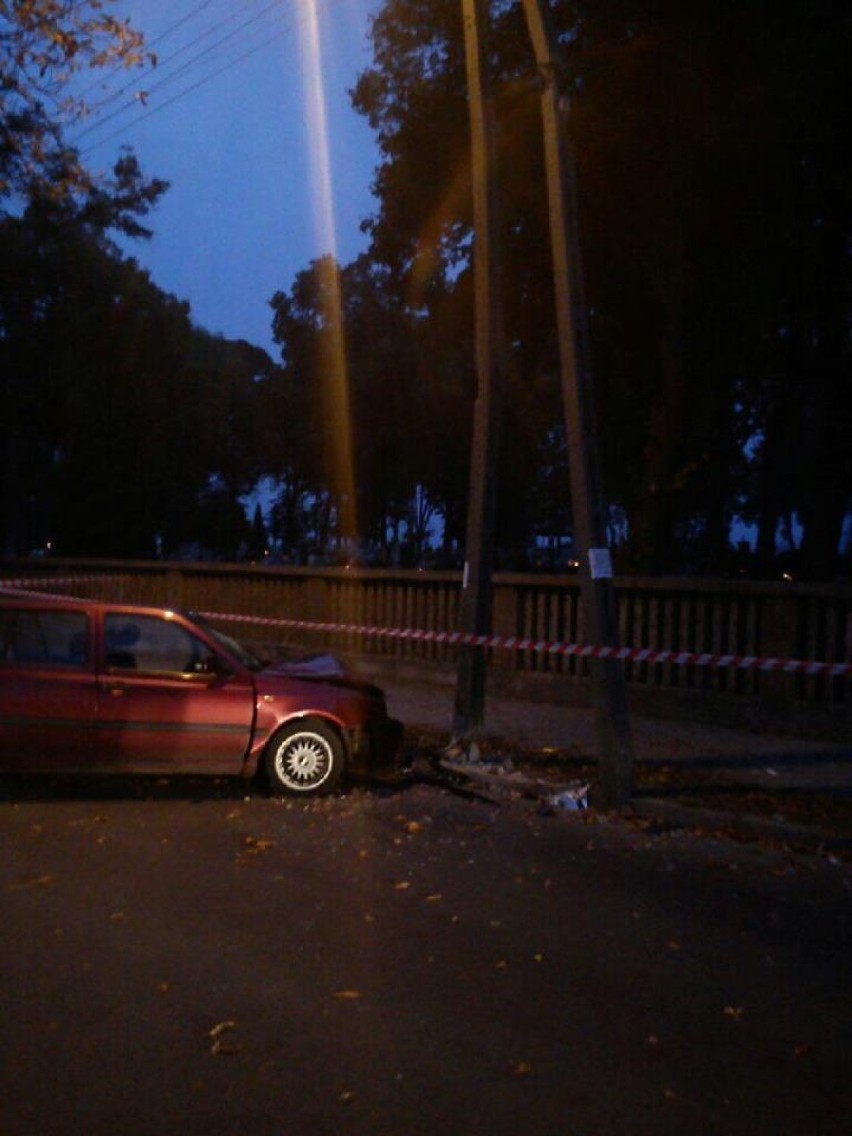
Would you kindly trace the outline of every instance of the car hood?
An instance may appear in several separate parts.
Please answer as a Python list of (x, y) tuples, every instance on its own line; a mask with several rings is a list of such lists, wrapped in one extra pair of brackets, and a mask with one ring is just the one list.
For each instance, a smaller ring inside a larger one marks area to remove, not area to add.
[(311, 678), (326, 680), (331, 679), (347, 679), (345, 669), (338, 659), (326, 653), (296, 658), (280, 660), (264, 669), (264, 674), (304, 679)]
[(364, 680), (356, 678), (347, 673), (342, 663), (334, 656), (327, 654), (318, 654), (298, 658), (279, 660), (264, 669), (260, 674), (272, 679), (295, 679), (359, 691), (364, 694), (384, 698), (383, 692), (376, 686)]

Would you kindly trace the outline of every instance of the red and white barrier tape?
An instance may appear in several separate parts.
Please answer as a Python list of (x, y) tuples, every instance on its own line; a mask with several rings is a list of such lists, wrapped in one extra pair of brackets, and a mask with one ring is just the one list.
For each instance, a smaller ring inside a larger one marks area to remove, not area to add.
[(92, 575), (88, 576), (75, 576), (63, 577), (45, 576), (28, 579), (0, 579), (0, 587), (23, 591), (27, 589), (33, 589), (74, 584), (85, 583), (103, 579), (103, 576)]
[(795, 674), (799, 673), (809, 676), (825, 674), (831, 677), (852, 676), (852, 663), (835, 663), (762, 657), (710, 654), (647, 649), (603, 647), (494, 635), (475, 635), (470, 633), (430, 631), (418, 629), (396, 629), (367, 626), (269, 618), (206, 612), (201, 614), (208, 619), (307, 631), (365, 635), (371, 637), (454, 646), (470, 646), (518, 651), (526, 651), (555, 656), (613, 660), (623, 662), (664, 663), (679, 666), (726, 668)]
[[(547, 655), (657, 664), (768, 672), (814, 676), (844, 677), (852, 675), (852, 663), (836, 663), (768, 657), (721, 655), (640, 648), (603, 647), (494, 635), (475, 635), (470, 633), (403, 629), (250, 616), (226, 613), (203, 612), (206, 619), (306, 631), (358, 635), (399, 641), (428, 642), (449, 646), (468, 646), (517, 651), (527, 651)], [(42, 577), (30, 579), (0, 580), (0, 586), (20, 590), (35, 587), (75, 584), (100, 578), (92, 577)]]

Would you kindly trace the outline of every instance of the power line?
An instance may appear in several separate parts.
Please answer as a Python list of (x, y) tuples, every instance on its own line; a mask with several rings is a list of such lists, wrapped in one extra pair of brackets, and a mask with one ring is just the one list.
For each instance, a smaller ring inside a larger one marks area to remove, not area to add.
[(142, 123), (149, 118), (161, 112), (189, 95), (228, 70), (256, 54), (287, 34), (292, 29), (288, 28), (280, 31), (201, 79), (191, 86), (179, 92), (171, 98), (155, 107), (150, 108), (146, 112), (131, 123), (119, 128), (106, 136), (93, 143), (81, 152), (83, 157), (94, 150)]
[[(275, 33), (230, 59), (189, 86), (182, 89), (169, 99), (147, 109), (145, 113), (106, 135), (92, 142), (81, 152), (84, 157), (94, 150), (133, 129), (156, 114), (160, 113), (191, 95), (199, 89), (291, 33), (303, 15), (298, 11), (291, 19)], [(274, 0), (227, 36), (195, 56), (176, 72), (146, 92), (146, 102), (150, 95), (194, 68), (206, 57), (239, 34), (245, 32), (246, 27), (264, 17), (285, 0)], [(135, 97), (105, 118), (94, 123), (78, 136), (73, 144), (77, 144), (82, 137), (96, 131), (127, 110), (138, 108), (144, 101)], [(342, 0), (325, 0), (323, 6), (327, 11), (339, 4)], [(192, 41), (193, 46), (206, 37), (206, 33), (202, 33)], [(227, 18), (214, 26), (218, 28), (229, 22)], [(168, 60), (173, 61), (183, 49), (179, 49)], [(195, 15), (206, 5), (201, 5), (189, 15)]]
[[(144, 45), (149, 50), (160, 43), (217, 0), (202, 0), (204, 1), (182, 17), (153, 40)], [(104, 85), (104, 81), (123, 68), (121, 61), (116, 61), (101, 74), (99, 78), (95, 79), (80, 92), (79, 99), (84, 100), (90, 92)], [(106, 105), (130, 86), (129, 84), (112, 95), (102, 105)]]
[[(274, 9), (280, 6), (283, 0), (274, 0), (230, 32), (196, 54), (175, 71), (147, 88), (144, 92), (138, 92), (130, 99), (108, 114), (93, 122), (78, 133), (74, 140), (74, 146), (128, 110), (138, 106), (140, 102), (145, 105), (152, 95), (171, 85), (183, 76), (195, 69), (206, 59), (246, 32), (251, 27), (267, 17)], [(203, 79), (160, 106), (164, 107), (172, 104), (180, 97), (193, 91), (205, 82), (217, 76), (274, 41), (290, 30), (292, 24), (236, 57)], [(167, 61), (167, 65), (234, 19), (232, 15), (203, 32), (192, 41), (176, 51)], [(135, 85), (127, 84), (102, 105), (106, 105)], [(142, 121), (149, 116), (144, 115), (136, 121)], [(105, 142), (106, 138), (95, 145)]]

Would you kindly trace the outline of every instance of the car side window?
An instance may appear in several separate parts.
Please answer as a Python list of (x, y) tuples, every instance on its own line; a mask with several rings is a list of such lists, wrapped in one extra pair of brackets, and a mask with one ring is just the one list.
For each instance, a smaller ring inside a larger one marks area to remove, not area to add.
[(5, 663), (70, 668), (83, 667), (88, 663), (90, 641), (87, 616), (84, 612), (28, 609), (0, 609), (0, 664)]
[(211, 653), (204, 643), (181, 626), (172, 621), (154, 616), (116, 613), (108, 613), (105, 618), (106, 662), (111, 669), (184, 674), (201, 672), (204, 659)]

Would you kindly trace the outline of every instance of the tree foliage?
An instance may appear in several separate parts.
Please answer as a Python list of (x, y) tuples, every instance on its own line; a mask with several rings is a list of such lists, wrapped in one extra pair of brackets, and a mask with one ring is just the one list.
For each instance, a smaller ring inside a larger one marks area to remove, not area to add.
[[(389, 560), (399, 553), (417, 563), (438, 531), (452, 554), (463, 547), (472, 410), (475, 396), (472, 195), (461, 6), (444, 0), (384, 0), (371, 23), (373, 59), (352, 91), (353, 106), (370, 122), (380, 149), (367, 251), (348, 266), (320, 256), (270, 301), (281, 366), (256, 348), (211, 337), (193, 326), (187, 306), (164, 294), (109, 242), (113, 230), (146, 236), (143, 221), (165, 187), (144, 178), (131, 152), (97, 185), (63, 143), (62, 128), (83, 106), (66, 101), (69, 81), (82, 67), (145, 64), (142, 41), (95, 2), (0, 2), (0, 201), (25, 201), (27, 210), (0, 221), (1, 519), (7, 550), (24, 551), (51, 536), (64, 551), (146, 555), (196, 543), (220, 555), (259, 554), (269, 541), (293, 555), (327, 554), (353, 522), (362, 546)], [(557, 76), (570, 105), (605, 483), (622, 569), (719, 572), (732, 568), (731, 530), (737, 516), (757, 526), (760, 570), (774, 573), (779, 530), (797, 542), (801, 573), (830, 578), (837, 573), (841, 529), (852, 511), (850, 284), (852, 135), (848, 130), (850, 21), (841, 0), (708, 3), (696, 0), (553, 0), (564, 63)], [(499, 476), (497, 545), (502, 563), (522, 567), (532, 546), (570, 534), (568, 447), (561, 404), (537, 71), (519, 0), (491, 0), (490, 57), (495, 103), (507, 384)], [(249, 526), (240, 500), (263, 479), (275, 489), (271, 532), (258, 510)], [(344, 346), (346, 384), (328, 382)]]
[[(621, 560), (646, 569), (717, 568), (726, 561), (732, 519), (739, 513), (759, 523), (761, 548), (773, 551), (778, 520), (795, 514), (804, 529), (802, 557), (811, 574), (834, 574), (842, 523), (850, 510), (849, 375), (850, 136), (844, 119), (850, 93), (848, 11), (838, 0), (808, 6), (789, 0), (768, 8), (757, 0), (712, 6), (700, 0), (603, 0), (552, 5), (564, 52), (563, 86), (573, 100), (570, 127), (576, 156), (606, 483), (611, 501), (627, 516), (631, 541)], [(433, 0), (386, 0), (373, 22), (374, 63), (354, 89), (354, 104), (376, 129), (383, 159), (375, 179), (378, 208), (369, 225), (372, 257), (388, 266), (408, 294), (453, 293), (445, 309), (461, 306), (471, 238), (465, 96), (458, 7)], [(559, 414), (552, 394), (555, 346), (536, 74), (519, 4), (501, 0), (491, 5), (492, 68), (496, 94), (507, 338), (514, 388), (508, 401), (509, 436), (516, 448), (503, 462), (501, 518), (519, 518), (511, 493), (535, 480)]]
[(157, 63), (154, 54), (145, 51), (142, 35), (131, 28), (129, 21), (116, 18), (108, 9), (115, 0), (0, 0), (0, 201), (13, 194), (79, 202), (92, 196), (103, 206), (105, 189), (115, 204), (127, 185), (128, 169), (116, 170), (115, 179), (102, 187), (81, 162), (79, 155), (65, 144), (63, 130), (87, 115), (86, 87), (74, 82), (87, 70), (119, 67), (136, 68)]
[(192, 325), (188, 305), (162, 292), (133, 260), (123, 257), (74, 215), (38, 202), (21, 217), (0, 222), (0, 371), (4, 412), (0, 426), (0, 524), (7, 553), (25, 553), (50, 543), (54, 549), (71, 554), (145, 556), (169, 553), (192, 543), (232, 558), (251, 535), (239, 499), (258, 475), (260, 456), (254, 447), (260, 405), (256, 393), (274, 369), (266, 353), (245, 343), (231, 343), (206, 334)]

